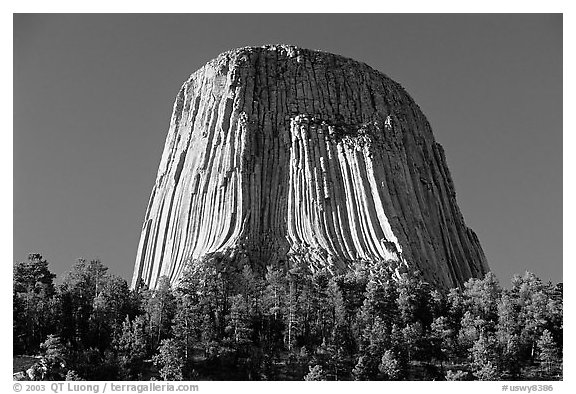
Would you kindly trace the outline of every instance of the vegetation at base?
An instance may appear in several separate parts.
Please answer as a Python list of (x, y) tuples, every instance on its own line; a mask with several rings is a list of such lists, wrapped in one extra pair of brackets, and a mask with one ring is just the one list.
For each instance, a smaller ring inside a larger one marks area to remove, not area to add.
[(309, 272), (305, 264), (288, 268), (267, 266), (261, 273), (219, 255), (214, 255), (189, 265), (179, 284), (173, 288), (164, 277), (154, 291), (143, 288), (131, 290), (124, 279), (110, 274), (100, 261), (79, 260), (57, 285), (46, 261), (38, 254), (31, 254), (27, 261), (14, 264), (13, 303), (14, 355), (42, 355), (28, 371), (26, 378), (36, 380), (461, 380), (562, 380), (562, 284), (544, 283), (532, 273), (514, 276), (509, 289), (503, 289), (491, 272), (481, 279), (470, 279), (462, 288), (445, 291), (434, 288), (421, 279), (418, 273), (391, 273), (386, 263), (358, 264), (346, 274), (333, 275), (326, 271)]

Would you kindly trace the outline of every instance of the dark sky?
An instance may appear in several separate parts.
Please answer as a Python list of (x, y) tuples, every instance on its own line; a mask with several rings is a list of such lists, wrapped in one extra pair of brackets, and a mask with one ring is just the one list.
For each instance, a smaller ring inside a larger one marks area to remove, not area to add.
[(491, 267), (505, 286), (513, 273), (534, 272), (544, 280), (562, 281), (562, 15), (442, 15), (347, 14), (333, 15), (14, 15), (14, 260), (24, 260), (30, 251), (44, 254), (56, 274), (68, 270), (77, 257), (99, 258), (115, 273), (129, 279), (132, 271), (142, 222), (159, 163), (176, 93), (187, 76), (224, 50), (242, 46), (284, 43), (336, 53), (367, 63), (402, 84), (420, 106), (431, 123), (437, 140), (444, 146), (457, 193), (458, 202), (468, 225), (477, 232)]

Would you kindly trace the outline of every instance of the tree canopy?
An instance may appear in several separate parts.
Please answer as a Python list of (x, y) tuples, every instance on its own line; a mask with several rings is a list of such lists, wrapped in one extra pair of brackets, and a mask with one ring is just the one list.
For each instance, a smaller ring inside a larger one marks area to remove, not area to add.
[(386, 262), (358, 263), (348, 272), (337, 275), (326, 270), (310, 271), (305, 264), (256, 268), (247, 261), (218, 254), (190, 262), (180, 281), (173, 285), (164, 277), (154, 291), (143, 288), (130, 290), (125, 280), (108, 272), (108, 268), (98, 260), (78, 260), (56, 285), (46, 260), (40, 254), (31, 254), (26, 262), (14, 263), (14, 354), (41, 354), (42, 358), (32, 374), (35, 379), (155, 379), (312, 380), (437, 380), (560, 379), (562, 371), (562, 285), (545, 284), (532, 273), (513, 276), (510, 289), (502, 288), (494, 274), (470, 280), (460, 288), (447, 290), (435, 288), (423, 280), (418, 272), (391, 272)]

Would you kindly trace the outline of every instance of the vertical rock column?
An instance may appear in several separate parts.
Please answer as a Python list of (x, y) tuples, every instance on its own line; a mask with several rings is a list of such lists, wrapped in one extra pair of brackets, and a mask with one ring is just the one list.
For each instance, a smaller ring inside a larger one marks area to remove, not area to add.
[(334, 126), (329, 126), (323, 121), (319, 122), (304, 116), (296, 116), (291, 123), (292, 146), (290, 152), (290, 171), (288, 205), (287, 235), (292, 251), (301, 251), (314, 265), (323, 266), (327, 255), (340, 267), (345, 267), (347, 262), (358, 260), (370, 261), (381, 260), (402, 262), (402, 248), (393, 232), (387, 217), (383, 210), (382, 199), (372, 161), (370, 149), (370, 137), (365, 134), (341, 137)]

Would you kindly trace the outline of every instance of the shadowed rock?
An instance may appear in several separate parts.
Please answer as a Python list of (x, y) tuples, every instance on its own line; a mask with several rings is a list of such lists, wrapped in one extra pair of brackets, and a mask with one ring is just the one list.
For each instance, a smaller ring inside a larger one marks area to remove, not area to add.
[(392, 271), (404, 268), (420, 271), (429, 282), (446, 288), (459, 285), (469, 278), (483, 276), (489, 269), (477, 237), (465, 224), (456, 202), (455, 192), (442, 147), (435, 141), (429, 124), (419, 108), (399, 84), (366, 65), (337, 55), (282, 45), (237, 49), (222, 54), (191, 75), (178, 93), (157, 177), (146, 213), (137, 254), (132, 287), (140, 280), (154, 288), (159, 277), (165, 275), (175, 282), (181, 274), (186, 261), (218, 252), (231, 256), (244, 255), (254, 267), (305, 260), (313, 270), (325, 267), (332, 271), (342, 271), (354, 261), (386, 261)]

